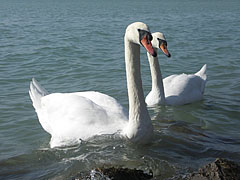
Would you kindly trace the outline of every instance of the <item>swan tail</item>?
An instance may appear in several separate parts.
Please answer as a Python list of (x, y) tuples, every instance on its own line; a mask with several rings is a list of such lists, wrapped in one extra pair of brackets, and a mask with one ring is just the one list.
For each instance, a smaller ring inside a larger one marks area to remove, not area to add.
[(203, 67), (196, 73), (194, 74), (202, 78), (203, 82), (202, 80), (201, 89), (201, 93), (204, 94), (205, 87), (207, 80), (207, 74), (206, 73), (207, 67), (206, 63), (204, 66), (203, 64)]
[(204, 80), (206, 81), (207, 79), (207, 74), (206, 73), (207, 67), (206, 63), (204, 66), (203, 64), (203, 67), (196, 73), (194, 74), (200, 77)]
[(33, 103), (33, 105), (35, 109), (36, 110), (40, 108), (41, 108), (41, 99), (42, 97), (48, 95), (46, 94), (50, 94), (44, 89), (46, 88), (44, 88), (39, 84), (35, 78), (34, 77), (30, 83), (30, 87), (29, 94), (31, 99)]

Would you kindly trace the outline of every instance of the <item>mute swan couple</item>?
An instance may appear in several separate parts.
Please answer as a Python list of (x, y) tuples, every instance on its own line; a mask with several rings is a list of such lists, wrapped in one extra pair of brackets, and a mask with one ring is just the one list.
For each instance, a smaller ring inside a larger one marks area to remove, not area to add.
[(144, 47), (151, 56), (156, 57), (157, 55), (151, 43), (152, 39), (152, 36), (147, 25), (141, 22), (137, 22), (129, 25), (126, 30), (124, 39), (125, 53), (125, 62), (126, 70), (129, 105), (129, 115), (124, 109), (115, 99), (107, 95), (97, 92), (92, 91), (68, 93), (55, 93), (49, 94), (34, 78), (30, 84), (30, 89), (29, 93), (40, 122), (45, 131), (52, 135), (51, 136), (50, 146), (52, 147), (68, 145), (77, 142), (81, 139), (85, 140), (95, 135), (106, 134), (112, 134), (118, 132), (124, 137), (134, 143), (148, 143), (151, 139), (153, 135), (153, 126), (145, 103), (140, 70), (140, 44)]

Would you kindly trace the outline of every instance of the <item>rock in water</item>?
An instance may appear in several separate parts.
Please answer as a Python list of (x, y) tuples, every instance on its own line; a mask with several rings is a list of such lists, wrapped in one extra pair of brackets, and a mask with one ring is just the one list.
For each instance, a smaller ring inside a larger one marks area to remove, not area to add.
[(97, 168), (91, 171), (90, 174), (86, 175), (87, 174), (79, 172), (76, 176), (71, 178), (71, 180), (88, 180), (92, 179), (97, 180), (149, 180), (153, 178), (153, 177), (152, 173), (146, 174), (148, 173), (145, 173), (141, 170), (132, 169), (115, 167), (106, 168), (104, 167), (100, 167), (102, 168)]
[(100, 172), (106, 176), (113, 180), (145, 180), (152, 179), (154, 175), (145, 173), (141, 170), (132, 169), (124, 168), (116, 168), (112, 167), (110, 168), (101, 168), (95, 169)]
[(185, 179), (190, 180), (240, 180), (240, 166), (237, 164), (231, 161), (224, 159), (218, 158), (213, 162), (211, 163), (206, 165), (198, 170), (198, 173), (193, 173)]

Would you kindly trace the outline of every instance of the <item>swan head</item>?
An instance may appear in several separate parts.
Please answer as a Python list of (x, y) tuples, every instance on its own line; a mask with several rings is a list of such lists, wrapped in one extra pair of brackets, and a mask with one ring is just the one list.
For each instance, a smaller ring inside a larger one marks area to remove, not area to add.
[(152, 46), (155, 48), (161, 49), (164, 54), (168, 57), (171, 57), (171, 55), (168, 50), (167, 47), (167, 42), (165, 37), (163, 33), (159, 32), (154, 32), (156, 33), (152, 33), (153, 40), (152, 41)]
[(142, 45), (152, 56), (156, 57), (157, 55), (157, 54), (153, 48), (152, 44), (151, 42), (153, 38), (147, 25), (141, 22), (137, 22), (130, 24), (126, 29), (125, 36), (125, 40), (129, 41), (130, 42), (135, 44)]

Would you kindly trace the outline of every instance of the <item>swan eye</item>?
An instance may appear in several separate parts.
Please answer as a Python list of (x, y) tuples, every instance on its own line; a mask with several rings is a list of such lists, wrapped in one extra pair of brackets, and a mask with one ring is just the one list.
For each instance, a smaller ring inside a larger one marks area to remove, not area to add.
[(157, 39), (159, 42), (159, 47), (163, 44), (165, 46), (167, 46), (167, 41), (157, 38)]
[(150, 40), (151, 42), (152, 40), (153, 39), (151, 33), (145, 30), (138, 29), (139, 35), (139, 39), (140, 43), (141, 41), (144, 37), (147, 37), (147, 43), (148, 45)]
[(152, 41), (153, 38), (151, 34), (148, 34), (148, 40), (151, 41)]

